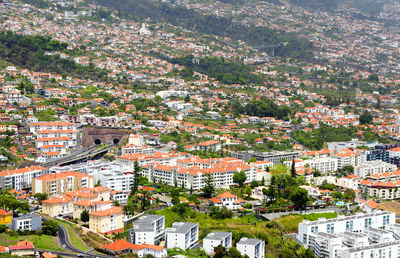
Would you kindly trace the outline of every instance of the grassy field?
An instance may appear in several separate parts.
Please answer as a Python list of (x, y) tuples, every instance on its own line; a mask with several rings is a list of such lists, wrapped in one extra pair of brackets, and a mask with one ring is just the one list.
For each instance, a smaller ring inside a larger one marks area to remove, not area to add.
[[(215, 231), (225, 231), (232, 232), (234, 241), (238, 241), (243, 237), (256, 237), (265, 241), (267, 245), (266, 248), (270, 257), (277, 257), (279, 251), (281, 247), (281, 243), (284, 237), (286, 242), (292, 242), (281, 234), (280, 228), (270, 228), (266, 227), (268, 221), (259, 221), (253, 216), (244, 216), (236, 218), (226, 219), (220, 220), (211, 218), (206, 214), (201, 214), (197, 213), (195, 218), (187, 218), (189, 222), (199, 223), (199, 238), (202, 239), (209, 233)], [(166, 227), (170, 227), (174, 221), (185, 221), (183, 217), (171, 211), (171, 209), (166, 209), (164, 210), (157, 211), (157, 214), (165, 216)]]
[(74, 226), (67, 222), (59, 220), (57, 220), (59, 224), (63, 225), (67, 230), (68, 232), (71, 244), (76, 248), (80, 249), (81, 250), (86, 251), (90, 249), (81, 238), (79, 235), (79, 233), (74, 227)]
[(327, 218), (335, 218), (337, 217), (337, 213), (313, 213), (315, 214), (301, 215), (287, 215), (275, 220), (277, 222), (283, 226), (285, 231), (289, 233), (293, 233), (297, 232), (298, 228), (298, 224), (302, 222), (304, 219), (312, 221), (319, 220), (317, 219), (322, 217)]
[(32, 242), (35, 246), (35, 248), (45, 249), (59, 251), (63, 251), (63, 249), (59, 246), (57, 242), (56, 237), (45, 235), (21, 235), (23, 236), (17, 235), (13, 236), (7, 233), (1, 233), (0, 236), (0, 245), (6, 246), (10, 245), (14, 245), (18, 243), (20, 241), (27, 240)]

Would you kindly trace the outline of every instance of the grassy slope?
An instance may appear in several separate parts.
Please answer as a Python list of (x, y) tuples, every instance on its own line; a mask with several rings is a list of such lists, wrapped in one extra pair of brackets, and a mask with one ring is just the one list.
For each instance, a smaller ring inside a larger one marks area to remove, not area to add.
[(60, 247), (58, 245), (56, 238), (51, 236), (45, 235), (25, 235), (19, 236), (21, 235), (12, 236), (6, 233), (1, 233), (0, 236), (0, 245), (6, 246), (10, 245), (14, 245), (18, 243), (20, 241), (27, 240), (33, 242), (36, 248), (52, 250), (58, 251), (62, 251), (64, 250)]
[(321, 217), (328, 218), (333, 218), (337, 217), (337, 213), (314, 213), (316, 214), (302, 215), (292, 215), (284, 216), (280, 218), (275, 220), (277, 222), (283, 225), (285, 231), (289, 233), (293, 233), (297, 232), (298, 228), (298, 224), (302, 222), (305, 219), (312, 221), (319, 220), (317, 219)]
[(69, 235), (71, 244), (76, 248), (80, 249), (81, 250), (86, 251), (90, 249), (81, 238), (79, 235), (78, 231), (74, 229), (74, 226), (66, 222), (58, 220), (58, 223), (62, 224), (67, 230)]

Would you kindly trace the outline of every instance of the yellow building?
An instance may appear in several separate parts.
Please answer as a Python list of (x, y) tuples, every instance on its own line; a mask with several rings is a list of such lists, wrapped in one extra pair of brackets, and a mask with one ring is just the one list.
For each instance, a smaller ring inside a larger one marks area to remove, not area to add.
[(78, 201), (73, 203), (73, 218), (76, 219), (80, 219), (81, 213), (86, 209), (89, 213), (102, 210), (106, 210), (112, 207), (112, 205), (111, 201), (94, 201), (84, 200), (80, 200)]
[(32, 180), (32, 194), (41, 193), (47, 193), (49, 196), (57, 194), (61, 194), (74, 191), (85, 188), (92, 188), (94, 185), (94, 177), (85, 173), (69, 171), (59, 173), (55, 174), (49, 174), (38, 177)]
[(13, 213), (2, 209), (0, 209), (0, 225), (11, 224), (12, 222)]
[(123, 211), (121, 207), (114, 207), (109, 209), (97, 211), (89, 213), (89, 227), (90, 229), (98, 232), (104, 234), (108, 233), (117, 232), (123, 230)]
[(71, 197), (64, 195), (65, 196), (61, 196), (53, 197), (49, 199), (42, 202), (42, 212), (50, 216), (57, 216), (61, 214), (63, 215), (68, 214), (72, 214), (73, 212), (73, 200)]

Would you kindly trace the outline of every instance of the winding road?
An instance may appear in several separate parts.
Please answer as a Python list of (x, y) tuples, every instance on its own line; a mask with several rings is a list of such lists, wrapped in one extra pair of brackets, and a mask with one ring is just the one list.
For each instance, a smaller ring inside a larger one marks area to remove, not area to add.
[(71, 244), (69, 237), (68, 232), (65, 227), (59, 224), (58, 231), (58, 240), (62, 248), (66, 250), (66, 251), (73, 252), (75, 256), (81, 257), (96, 258), (110, 258), (114, 256), (100, 255), (102, 254), (93, 254), (87, 253), (93, 251), (93, 249), (90, 250), (86, 252), (76, 248)]

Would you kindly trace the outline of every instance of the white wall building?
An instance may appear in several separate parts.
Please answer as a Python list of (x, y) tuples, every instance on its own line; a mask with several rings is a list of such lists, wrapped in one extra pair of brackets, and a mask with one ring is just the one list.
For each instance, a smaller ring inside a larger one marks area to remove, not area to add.
[(376, 174), (380, 174), (386, 172), (392, 172), (397, 170), (397, 166), (396, 165), (381, 161), (382, 160), (378, 160), (374, 161), (366, 161), (362, 163), (362, 164), (355, 167), (354, 174), (361, 178), (363, 178), (369, 175)]
[(133, 223), (133, 228), (128, 231), (128, 240), (135, 244), (144, 244), (159, 245), (160, 241), (164, 238), (165, 232), (164, 230), (165, 226), (165, 216), (155, 215), (150, 215), (150, 214), (141, 217)]
[(227, 232), (215, 231), (213, 232), (208, 234), (203, 240), (203, 247), (204, 249), (209, 255), (214, 253), (214, 248), (220, 245), (223, 246), (227, 251), (231, 246), (232, 248), (232, 232)]
[(400, 237), (397, 233), (400, 229), (395, 222), (395, 213), (379, 211), (378, 212), (367, 214), (358, 214), (351, 216), (340, 216), (334, 219), (321, 219), (312, 222), (305, 220), (299, 224), (299, 231), (297, 235), (297, 240), (303, 243), (304, 246), (309, 248), (313, 251), (317, 258), (328, 257), (326, 258), (345, 257), (351, 258), (372, 257), (398, 257), (398, 247), (400, 244)]
[(165, 231), (166, 232), (165, 237), (166, 237), (165, 241), (165, 245), (168, 249), (177, 247), (184, 250), (188, 249), (192, 249), (198, 246), (198, 238), (199, 228), (197, 223), (181, 222), (174, 222), (171, 228), (167, 228)]
[(265, 256), (265, 242), (261, 240), (253, 238), (249, 239), (250, 238), (242, 238), (236, 245), (237, 250), (238, 250), (243, 256), (248, 254), (249, 258), (264, 258)]

